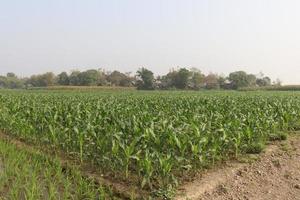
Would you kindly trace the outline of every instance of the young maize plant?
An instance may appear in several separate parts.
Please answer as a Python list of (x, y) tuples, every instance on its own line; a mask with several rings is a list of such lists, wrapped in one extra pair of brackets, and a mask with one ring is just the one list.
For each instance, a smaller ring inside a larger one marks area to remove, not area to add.
[(8, 133), (32, 142), (52, 145), (78, 157), (80, 161), (92, 160), (102, 172), (119, 175), (124, 175), (125, 179), (135, 176), (137, 181), (141, 188), (152, 190), (174, 187), (185, 173), (191, 173), (221, 160), (240, 155), (242, 153), (253, 153), (261, 151), (264, 143), (269, 139), (283, 138), (282, 131), (292, 128), (299, 128), (300, 112), (300, 95), (291, 93), (253, 93), (215, 92), (209, 93), (185, 92), (125, 92), (121, 93), (111, 92), (102, 93), (84, 92), (60, 92), (32, 92), (20, 93), (8, 91), (0, 93), (0, 128)]

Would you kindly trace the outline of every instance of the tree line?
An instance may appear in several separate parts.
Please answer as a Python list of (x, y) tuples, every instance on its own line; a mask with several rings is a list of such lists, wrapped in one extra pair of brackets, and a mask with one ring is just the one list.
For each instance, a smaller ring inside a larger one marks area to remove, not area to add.
[(165, 75), (155, 77), (153, 72), (151, 70), (144, 68), (140, 68), (135, 74), (129, 73), (124, 73), (117, 71), (107, 72), (100, 69), (93, 69), (82, 71), (75, 70), (70, 73), (64, 72), (57, 75), (51, 72), (43, 73), (45, 74), (32, 75), (31, 77), (19, 78), (13, 73), (9, 73), (5, 76), (0, 76), (0, 88), (8, 88), (12, 89), (21, 88), (39, 87), (60, 86), (107, 86), (130, 87), (137, 87), (137, 89), (147, 90), (162, 89), (160, 90), (179, 89), (183, 90), (186, 89), (194, 90), (207, 89), (231, 89), (235, 90), (240, 88), (251, 87), (261, 87), (273, 85), (280, 85), (280, 81), (273, 82), (268, 76), (264, 76), (261, 72), (259, 75), (249, 74), (243, 71), (237, 71), (230, 73), (227, 77), (212, 73), (206, 75), (196, 68), (187, 69), (187, 68), (172, 69)]

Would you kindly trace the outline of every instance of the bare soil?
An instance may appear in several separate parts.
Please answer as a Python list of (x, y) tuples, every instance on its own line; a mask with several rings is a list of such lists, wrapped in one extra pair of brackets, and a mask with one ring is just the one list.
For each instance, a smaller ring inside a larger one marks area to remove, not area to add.
[(190, 183), (186, 184), (181, 187), (177, 196), (176, 200), (252, 200), (300, 200), (300, 135), (293, 134), (287, 141), (275, 142), (269, 145), (268, 146), (264, 153), (257, 156), (253, 155), (249, 155), (241, 158), (239, 162), (232, 162), (227, 164), (223, 167), (210, 170), (199, 178)]

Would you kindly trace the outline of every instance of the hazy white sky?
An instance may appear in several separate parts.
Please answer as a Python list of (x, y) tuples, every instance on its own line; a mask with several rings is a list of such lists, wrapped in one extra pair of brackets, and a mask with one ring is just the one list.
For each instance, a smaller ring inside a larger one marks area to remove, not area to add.
[(197, 67), (206, 73), (213, 72), (226, 74), (236, 70), (243, 70), (256, 74), (261, 71), (275, 79), (279, 78), (286, 84), (300, 83), (300, 0), (294, 0), (25, 0), (0, 0), (0, 75), (12, 71), (19, 75), (23, 76), (50, 71), (59, 72), (74, 69), (103, 68), (110, 70), (116, 69), (124, 72), (131, 71), (135, 72), (139, 67), (144, 66), (152, 70), (157, 74), (163, 74), (168, 72), (170, 68), (178, 66), (185, 67)]

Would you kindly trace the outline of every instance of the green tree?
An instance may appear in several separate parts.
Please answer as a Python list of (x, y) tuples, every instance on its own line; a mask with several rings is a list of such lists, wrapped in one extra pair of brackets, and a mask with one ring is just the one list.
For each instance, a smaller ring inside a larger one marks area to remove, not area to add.
[(7, 77), (10, 78), (17, 78), (17, 77), (14, 73), (10, 72), (8, 74), (7, 72)]
[(0, 76), (0, 88), (6, 88), (7, 86), (7, 77), (3, 76)]
[(219, 76), (218, 79), (218, 83), (221, 89), (228, 89), (229, 86), (227, 78), (223, 76)]
[(45, 87), (49, 86), (54, 85), (55, 75), (51, 72), (47, 72), (47, 73), (39, 75), (34, 75), (30, 77), (27, 81), (27, 84), (30, 85), (34, 86), (35, 87)]
[(178, 72), (174, 70), (170, 71), (167, 75), (161, 77), (160, 80), (160, 88), (162, 89), (166, 89), (175, 88), (176, 77), (177, 77)]
[(54, 73), (50, 72), (48, 72), (46, 73), (41, 75), (41, 79), (44, 80), (46, 86), (50, 86), (54, 85), (55, 80), (55, 76)]
[(61, 72), (63, 73), (58, 74), (57, 79), (57, 83), (60, 85), (69, 85), (70, 83), (69, 77), (67, 73), (65, 72)]
[(266, 76), (266, 77), (259, 78), (256, 80), (256, 84), (260, 87), (269, 86), (271, 85), (271, 79), (270, 78)]
[(23, 79), (19, 79), (14, 73), (10, 72), (9, 74), (8, 72), (6, 76), (0, 76), (0, 88), (5, 88), (14, 89), (23, 88), (24, 86), (24, 81)]
[(5, 87), (12, 89), (19, 89), (24, 87), (24, 81), (15, 77), (16, 78), (7, 78), (7, 86)]
[(247, 77), (247, 79), (248, 87), (252, 87), (256, 86), (256, 80), (257, 80), (256, 76), (252, 74), (248, 74)]
[(195, 68), (193, 68), (189, 71), (191, 71), (191, 78), (190, 82), (189, 87), (193, 89), (198, 90), (204, 87), (205, 79), (205, 75), (201, 73), (201, 71)]
[(211, 73), (209, 74), (205, 77), (205, 88), (208, 89), (219, 89), (220, 87), (219, 83), (219, 79), (218, 75)]
[(79, 77), (78, 77), (80, 73), (80, 71), (76, 70), (74, 71), (72, 71), (69, 77), (69, 81), (70, 85), (77, 86), (81, 85), (80, 84)]
[(138, 79), (137, 84), (137, 88), (141, 90), (153, 90), (154, 88), (154, 81), (155, 81), (154, 77), (153, 72), (145, 68), (141, 68), (141, 69), (137, 71), (137, 75)]
[(78, 85), (86, 86), (90, 86), (97, 85), (99, 77), (100, 77), (100, 73), (96, 70), (88, 70), (83, 72), (81, 72), (78, 76), (79, 82), (80, 84)]
[(127, 74), (125, 74), (115, 70), (116, 71), (114, 71), (107, 76), (107, 81), (110, 82), (111, 85), (116, 86), (120, 86), (127, 87), (132, 86), (132, 78), (131, 78), (129, 73)]
[(176, 75), (174, 85), (175, 83), (175, 87), (179, 89), (186, 89), (188, 87), (189, 79), (191, 75), (191, 73), (188, 69), (184, 68), (181, 68)]
[(235, 71), (237, 72), (233, 72), (229, 74), (229, 78), (228, 78), (231, 83), (232, 89), (237, 89), (243, 87), (248, 87), (249, 83), (248, 82), (248, 76), (246, 72), (242, 71)]

